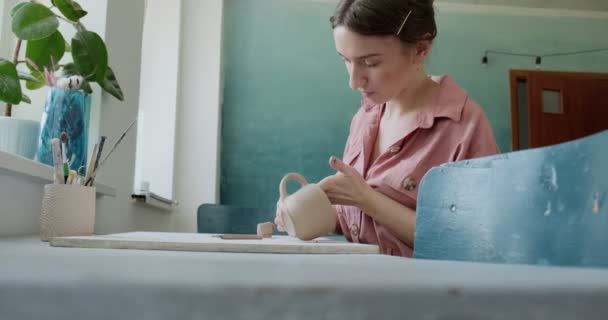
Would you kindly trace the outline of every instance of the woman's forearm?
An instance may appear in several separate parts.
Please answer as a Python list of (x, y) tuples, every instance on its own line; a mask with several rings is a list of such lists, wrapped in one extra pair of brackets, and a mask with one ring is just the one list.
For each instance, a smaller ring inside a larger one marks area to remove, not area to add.
[(370, 188), (359, 207), (368, 215), (384, 227), (390, 232), (407, 245), (413, 248), (416, 219), (416, 215), (415, 211), (397, 202), (383, 194), (371, 188)]

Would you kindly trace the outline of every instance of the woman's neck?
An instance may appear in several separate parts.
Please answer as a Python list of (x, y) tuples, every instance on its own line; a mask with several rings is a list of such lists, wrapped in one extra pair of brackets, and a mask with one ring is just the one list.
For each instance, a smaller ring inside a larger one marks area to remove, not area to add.
[(435, 91), (438, 86), (431, 78), (427, 76), (425, 72), (421, 72), (415, 79), (408, 88), (401, 92), (400, 95), (386, 103), (385, 115), (389, 117), (397, 116), (395, 117), (405, 116), (409, 114), (415, 113), (428, 106), (430, 101), (435, 95)]

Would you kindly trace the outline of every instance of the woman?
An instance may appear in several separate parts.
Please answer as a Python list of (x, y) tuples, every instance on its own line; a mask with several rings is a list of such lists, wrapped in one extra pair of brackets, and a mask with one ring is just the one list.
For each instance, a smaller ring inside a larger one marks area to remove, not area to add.
[[(431, 167), (450, 162), (495, 154), (499, 152), (489, 123), (482, 109), (448, 76), (428, 76), (424, 68), (424, 62), (428, 56), (437, 33), (432, 0), (341, 0), (331, 20), (336, 49), (344, 61), (349, 75), (351, 89), (360, 91), (363, 96), (362, 106), (352, 120), (342, 160), (331, 156), (329, 165), (338, 172), (324, 179), (319, 183), (336, 209), (337, 224), (336, 231), (344, 234), (349, 241), (379, 245), (382, 253), (391, 255), (412, 256), (415, 232), (417, 188), (421, 178)], [(279, 230), (285, 230), (278, 211), (276, 221)]]

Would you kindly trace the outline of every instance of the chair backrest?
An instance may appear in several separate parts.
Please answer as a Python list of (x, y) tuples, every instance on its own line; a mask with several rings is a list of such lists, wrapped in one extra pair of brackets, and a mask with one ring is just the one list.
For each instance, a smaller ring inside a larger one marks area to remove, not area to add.
[(420, 258), (502, 263), (516, 263), (567, 266), (608, 267), (608, 197), (608, 130), (582, 139), (557, 145), (447, 164), (432, 169), (422, 178), (418, 198), (414, 256)]
[(273, 221), (274, 217), (274, 213), (267, 210), (240, 207), (228, 205), (202, 204), (197, 211), (197, 232), (202, 233), (244, 234), (255, 234), (257, 231), (257, 224), (262, 222)]

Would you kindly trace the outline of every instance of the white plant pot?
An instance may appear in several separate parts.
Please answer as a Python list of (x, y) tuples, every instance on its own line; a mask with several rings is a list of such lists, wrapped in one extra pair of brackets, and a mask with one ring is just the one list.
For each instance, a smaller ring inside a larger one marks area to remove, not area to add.
[(33, 160), (35, 158), (38, 142), (40, 123), (37, 121), (18, 119), (0, 116), (0, 151), (19, 155)]

